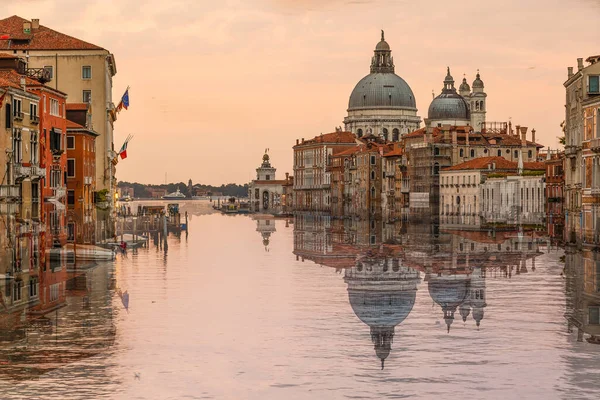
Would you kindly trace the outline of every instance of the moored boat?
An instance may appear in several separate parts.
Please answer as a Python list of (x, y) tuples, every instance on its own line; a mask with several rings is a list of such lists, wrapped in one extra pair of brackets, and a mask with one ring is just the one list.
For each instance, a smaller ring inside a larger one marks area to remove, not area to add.
[(162, 199), (169, 200), (179, 200), (186, 199), (186, 197), (183, 193), (182, 194), (178, 188), (175, 192), (162, 196)]

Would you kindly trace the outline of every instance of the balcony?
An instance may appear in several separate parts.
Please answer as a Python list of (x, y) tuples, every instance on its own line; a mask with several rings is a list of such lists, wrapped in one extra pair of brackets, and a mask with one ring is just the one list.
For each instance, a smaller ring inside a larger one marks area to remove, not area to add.
[(598, 153), (600, 153), (600, 138), (595, 138), (590, 141), (590, 147), (591, 151)]
[(34, 165), (32, 166), (31, 167), (31, 172), (30, 177), (31, 175), (32, 179), (36, 179), (45, 178), (46, 176), (46, 169), (44, 168), (42, 168), (38, 165)]
[(22, 121), (24, 118), (24, 114), (21, 110), (21, 112), (18, 111), (13, 113), (13, 119), (16, 121)]
[(52, 70), (49, 68), (27, 68), (26, 71), (27, 76), (33, 79), (35, 79), (44, 84), (52, 80), (51, 74)]
[(393, 171), (386, 171), (385, 173), (385, 177), (395, 177), (395, 172)]
[(84, 185), (91, 185), (92, 183), (92, 177), (90, 176), (86, 176), (88, 177), (84, 177)]
[(590, 192), (592, 196), (596, 197), (600, 197), (600, 188), (592, 188)]
[(571, 145), (566, 145), (565, 148), (565, 156), (568, 157), (574, 157), (578, 154), (576, 153), (581, 150), (581, 146)]
[(19, 163), (13, 164), (13, 168), (15, 180), (21, 180), (29, 177), (31, 173), (31, 169), (30, 167), (26, 167)]
[(66, 196), (66, 187), (62, 186), (60, 187), (54, 187), (52, 188), (53, 192), (53, 195), (49, 199), (60, 201), (62, 199)]
[(16, 199), (20, 198), (20, 191), (18, 186), (6, 185), (0, 185), (0, 200), (5, 200)]
[(11, 203), (0, 203), (0, 215), (16, 215), (19, 209), (19, 204), (15, 202)]
[(39, 125), (39, 116), (33, 115), (31, 115), (30, 118), (31, 124), (37, 125), (38, 123)]

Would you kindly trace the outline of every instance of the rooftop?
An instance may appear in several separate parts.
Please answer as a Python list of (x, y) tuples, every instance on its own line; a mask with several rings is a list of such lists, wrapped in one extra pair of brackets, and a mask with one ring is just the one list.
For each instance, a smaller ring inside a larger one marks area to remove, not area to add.
[(356, 143), (355, 135), (351, 132), (339, 131), (320, 135), (308, 140), (304, 140), (294, 147), (302, 145), (314, 144), (327, 143), (338, 143), (351, 144)]
[(32, 27), (30, 33), (24, 32), (24, 23), (32, 22), (16, 15), (0, 20), (0, 36), (8, 36), (8, 39), (0, 40), (0, 49), (4, 49), (17, 50), (21, 49), (36, 50), (104, 50), (103, 48), (73, 37), (53, 30), (40, 24), (38, 29)]
[[(488, 170), (490, 165), (495, 164), (495, 171), (515, 171), (519, 168), (517, 162), (510, 161), (502, 157), (496, 156), (494, 157), (482, 157), (473, 159), (456, 165), (451, 167), (445, 167), (442, 171), (482, 170)], [(523, 163), (523, 170), (538, 170), (545, 171), (545, 165), (541, 162), (527, 162)]]

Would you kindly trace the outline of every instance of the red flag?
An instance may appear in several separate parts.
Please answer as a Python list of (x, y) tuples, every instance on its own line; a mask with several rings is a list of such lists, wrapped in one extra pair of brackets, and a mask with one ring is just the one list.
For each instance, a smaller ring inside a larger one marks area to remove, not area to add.
[(118, 154), (121, 156), (121, 159), (125, 159), (127, 157), (127, 153), (126, 149), (122, 151)]

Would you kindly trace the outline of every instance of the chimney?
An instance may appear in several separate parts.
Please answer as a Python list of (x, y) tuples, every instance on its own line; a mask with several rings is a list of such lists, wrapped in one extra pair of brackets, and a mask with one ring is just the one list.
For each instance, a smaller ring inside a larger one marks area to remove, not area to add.
[(532, 132), (532, 142), (536, 143), (536, 139), (535, 135), (536, 131), (535, 129), (532, 129), (531, 134)]
[(466, 145), (468, 148), (469, 144), (469, 138), (471, 130), (469, 129), (467, 129), (465, 133), (465, 139)]
[(39, 19), (32, 19), (32, 29), (39, 29), (40, 25), (39, 23)]
[(521, 133), (521, 138), (522, 146), (525, 147), (526, 145), (526, 135), (528, 128), (529, 127), (520, 127)]
[(285, 173), (286, 181), (289, 181), (289, 173), (287, 172)]
[(296, 139), (296, 145), (299, 145), (299, 139)]
[(577, 63), (578, 71), (581, 71), (584, 67), (583, 62), (583, 58), (577, 58)]
[(568, 67), (568, 78), (571, 78), (573, 75), (573, 67)]
[(29, 21), (24, 21), (23, 24), (23, 33), (25, 34), (29, 34), (31, 33), (31, 29), (32, 23)]
[(515, 125), (515, 136), (517, 136), (518, 137), (520, 133), (520, 125)]

